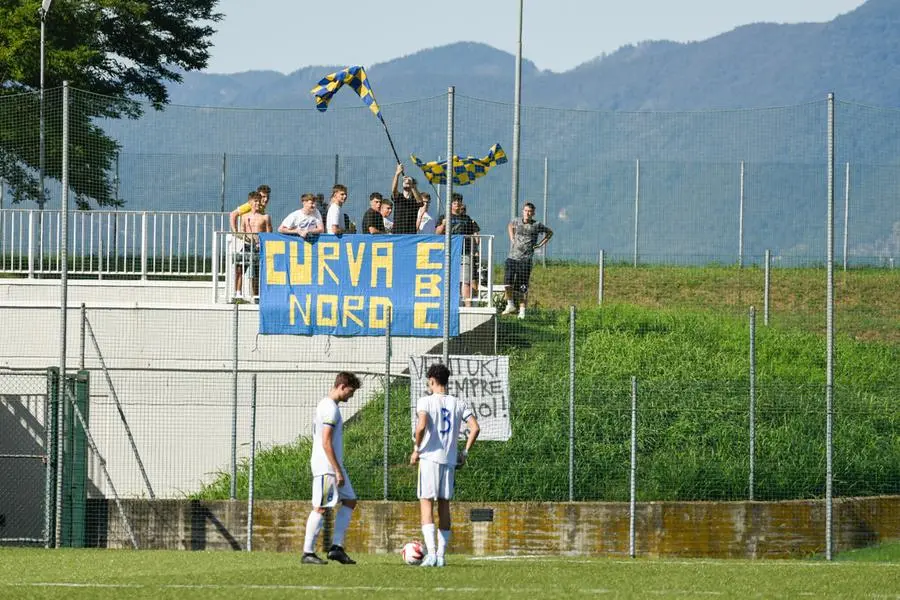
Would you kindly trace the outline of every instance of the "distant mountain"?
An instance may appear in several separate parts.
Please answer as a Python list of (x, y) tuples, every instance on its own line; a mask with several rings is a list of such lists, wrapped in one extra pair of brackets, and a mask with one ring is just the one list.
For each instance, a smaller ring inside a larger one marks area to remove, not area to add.
[[(689, 43), (650, 41), (624, 47), (561, 74), (537, 69), (533, 63), (524, 59), (522, 73), (523, 105), (589, 109), (638, 110), (690, 110), (706, 108), (744, 108), (791, 104), (821, 99), (830, 91), (839, 99), (889, 106), (900, 106), (900, 3), (895, 0), (870, 0), (858, 8), (827, 23), (780, 24), (760, 23), (743, 26), (704, 41)], [(410, 54), (387, 62), (366, 66), (381, 104), (441, 95), (453, 84), (459, 94), (494, 101), (513, 102), (515, 57), (484, 44), (462, 42)], [(187, 73), (183, 84), (169, 87), (173, 104), (265, 108), (295, 108), (309, 103), (308, 91), (321, 76), (346, 65), (305, 66), (288, 75), (260, 70), (228, 75)]]
[[(826, 24), (751, 24), (695, 44), (656, 41), (627, 46), (562, 73), (543, 71), (524, 60), (521, 156), (519, 199), (537, 202), (542, 219), (546, 167), (547, 222), (556, 232), (550, 255), (594, 260), (601, 246), (612, 260), (631, 259), (637, 229), (639, 254), (648, 260), (731, 261), (737, 256), (739, 222), (744, 224), (746, 254), (759, 257), (769, 248), (778, 256), (823, 260), (825, 239), (827, 92), (837, 94), (836, 191), (845, 189), (845, 163), (850, 163), (850, 254), (885, 257), (886, 249), (900, 242), (900, 111), (872, 106), (900, 106), (900, 0), (872, 0)], [(227, 75), (191, 73), (170, 90), (172, 104), (161, 111), (148, 110), (140, 121), (110, 121), (102, 125), (121, 145), (117, 190), (130, 210), (182, 210), (188, 197), (193, 210), (224, 210), (239, 203), (261, 181), (274, 187), (272, 210), (277, 219), (295, 206), (300, 192), (327, 192), (337, 179), (351, 187), (350, 212), (359, 219), (371, 191), (387, 192), (396, 161), (382, 126), (352, 92), (337, 94), (326, 113), (316, 111), (309, 91), (322, 76), (345, 65), (306, 66), (290, 74), (256, 71)], [(514, 56), (483, 44), (461, 42), (366, 66), (400, 160), (410, 167), (411, 152), (428, 161), (447, 155), (447, 86), (456, 86), (454, 152), (482, 155), (497, 141), (512, 153)], [(502, 165), (463, 190), (483, 231), (505, 239), (512, 194), (511, 165)], [(737, 213), (741, 200), (747, 210), (741, 221)]]

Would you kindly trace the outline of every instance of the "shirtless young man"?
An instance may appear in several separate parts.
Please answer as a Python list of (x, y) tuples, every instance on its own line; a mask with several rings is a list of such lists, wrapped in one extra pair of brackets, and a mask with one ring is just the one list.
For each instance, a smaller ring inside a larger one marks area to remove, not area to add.
[(271, 216), (260, 212), (262, 204), (261, 194), (257, 192), (250, 195), (251, 211), (241, 217), (240, 233), (253, 235), (244, 235), (245, 245), (245, 252), (249, 253), (251, 258), (250, 262), (251, 278), (254, 301), (258, 302), (259, 292), (259, 255), (260, 249), (258, 233), (268, 233), (273, 231)]

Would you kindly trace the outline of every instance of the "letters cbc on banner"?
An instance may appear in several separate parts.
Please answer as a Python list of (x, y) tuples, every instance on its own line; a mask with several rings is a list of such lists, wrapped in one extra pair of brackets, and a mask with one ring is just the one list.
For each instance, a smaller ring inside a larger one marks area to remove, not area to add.
[[(277, 334), (359, 336), (378, 336), (386, 334), (389, 309), (392, 316), (391, 335), (406, 337), (439, 337), (443, 335), (444, 286), (444, 241), (442, 236), (430, 235), (320, 235), (310, 240), (279, 234), (260, 234), (260, 334)], [(459, 275), (463, 237), (454, 235), (451, 244), (450, 279), (450, 337), (459, 335)]]
[[(465, 399), (475, 414), (481, 430), (479, 440), (498, 441), (506, 441), (511, 438), (509, 383), (509, 356), (457, 355), (449, 356), (451, 375), (448, 384), (448, 394)], [(442, 362), (442, 355), (421, 355), (409, 357), (411, 431), (414, 432), (416, 420), (416, 403), (419, 398), (428, 394), (426, 372), (431, 365)], [(460, 435), (465, 436), (466, 424), (463, 422)]]

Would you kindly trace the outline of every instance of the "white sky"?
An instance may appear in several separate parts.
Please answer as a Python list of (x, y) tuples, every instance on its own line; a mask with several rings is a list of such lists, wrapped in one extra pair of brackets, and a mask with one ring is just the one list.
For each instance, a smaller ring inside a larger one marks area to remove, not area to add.
[[(358, 64), (368, 66), (422, 50), (459, 41), (478, 41), (515, 55), (518, 36), (519, 0), (467, 0), (451, 2), (408, 0), (220, 0), (217, 10), (226, 16), (218, 24), (207, 72), (232, 73), (250, 70), (273, 70), (288, 73), (305, 66)], [(865, 0), (616, 0), (524, 0), (523, 55), (540, 69), (564, 71), (627, 44), (649, 40), (700, 41), (753, 22), (826, 22), (863, 4)]]

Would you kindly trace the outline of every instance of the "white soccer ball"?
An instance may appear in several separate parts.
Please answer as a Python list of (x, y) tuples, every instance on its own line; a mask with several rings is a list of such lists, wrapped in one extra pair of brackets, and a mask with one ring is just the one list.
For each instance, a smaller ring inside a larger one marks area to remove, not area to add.
[(420, 541), (411, 541), (404, 545), (401, 551), (401, 556), (405, 563), (414, 566), (420, 564), (424, 558), (426, 553), (424, 546)]

